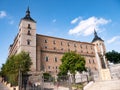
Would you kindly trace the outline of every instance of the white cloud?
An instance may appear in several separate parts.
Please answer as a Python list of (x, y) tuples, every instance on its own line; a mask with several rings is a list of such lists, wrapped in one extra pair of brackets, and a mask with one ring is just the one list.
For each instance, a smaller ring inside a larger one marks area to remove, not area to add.
[(0, 18), (4, 18), (6, 15), (7, 17), (7, 15), (5, 11), (0, 11)]
[(55, 23), (56, 21), (56, 19), (53, 19), (52, 22)]
[(71, 21), (71, 24), (75, 24), (77, 21), (82, 19), (83, 18), (79, 16), (79, 17), (76, 18)]
[(119, 38), (120, 40), (120, 36), (115, 36), (106, 42), (108, 43), (109, 43), (109, 44), (114, 42), (118, 40)]
[[(82, 33), (83, 36), (87, 36), (92, 34), (94, 30), (94, 29), (99, 30), (100, 30), (100, 25), (102, 25), (106, 24), (110, 22), (110, 20), (107, 20), (103, 18), (99, 18), (92, 16), (94, 17), (91, 17), (85, 20), (81, 20), (78, 24), (78, 25), (74, 27), (74, 28), (69, 30), (69, 34), (72, 35), (81, 35)], [(77, 19), (76, 18), (76, 20), (77, 20)], [(75, 20), (74, 21), (75, 23)]]

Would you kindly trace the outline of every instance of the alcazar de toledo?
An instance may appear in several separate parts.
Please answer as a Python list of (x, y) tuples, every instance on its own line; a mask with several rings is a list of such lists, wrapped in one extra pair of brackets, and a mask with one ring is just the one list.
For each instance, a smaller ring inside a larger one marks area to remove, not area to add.
[[(102, 69), (106, 69), (108, 68), (107, 61), (105, 57), (106, 49), (105, 50), (104, 40), (102, 40), (97, 34), (95, 30), (94, 33), (94, 37), (92, 41), (93, 42), (83, 42), (71, 40), (66, 39), (62, 38), (55, 37), (38, 34), (36, 34), (36, 21), (30, 16), (30, 12), (29, 7), (26, 12), (26, 15), (20, 20), (19, 27), (19, 31), (17, 35), (14, 40), (13, 44), (11, 45), (10, 46), (9, 52), (9, 56), (16, 54), (24, 50), (24, 51), (29, 52), (33, 65), (32, 63), (31, 71), (38, 71), (38, 72), (42, 70), (42, 71), (50, 73), (54, 75), (58, 74), (59, 70), (59, 67), (61, 63), (61, 59), (64, 53), (70, 51), (75, 51), (85, 57), (86, 63), (86, 67), (90, 69), (94, 72), (95, 71), (101, 71)], [(110, 72), (108, 71), (109, 72), (105, 74), (107, 74)]]

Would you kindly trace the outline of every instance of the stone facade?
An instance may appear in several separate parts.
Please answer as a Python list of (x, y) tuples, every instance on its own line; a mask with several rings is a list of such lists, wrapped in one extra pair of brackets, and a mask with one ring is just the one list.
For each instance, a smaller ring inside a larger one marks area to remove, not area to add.
[[(79, 54), (80, 54), (85, 57), (86, 63), (86, 67), (92, 70), (93, 71), (98, 71), (102, 68), (106, 67), (106, 60), (104, 56), (105, 51), (106, 53), (105, 48), (104, 41), (100, 38), (98, 37), (96, 32), (95, 31), (95, 36), (92, 42), (91, 43), (87, 42), (83, 42), (71, 40), (66, 39), (62, 38), (55, 37), (49, 36), (44, 35), (36, 34), (36, 23), (30, 16), (30, 14), (29, 7), (27, 11), (26, 10), (26, 15), (25, 17), (21, 19), (19, 26), (19, 31), (12, 45), (10, 45), (9, 54), (9, 56), (16, 54), (22, 51), (23, 50), (27, 52), (29, 52), (30, 56), (32, 60), (33, 64), (31, 68), (32, 71), (41, 71), (48, 72), (55, 75), (59, 72), (59, 67), (61, 63), (61, 59), (63, 55), (65, 52), (74, 51)], [(100, 55), (102, 55), (102, 60), (100, 56)], [(104, 62), (105, 64), (102, 63)]]

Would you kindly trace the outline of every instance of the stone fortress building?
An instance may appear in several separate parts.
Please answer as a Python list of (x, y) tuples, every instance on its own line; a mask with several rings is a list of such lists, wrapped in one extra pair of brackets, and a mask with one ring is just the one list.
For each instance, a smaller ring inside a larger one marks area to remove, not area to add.
[(10, 45), (9, 52), (9, 56), (20, 53), (22, 51), (28, 52), (30, 55), (33, 64), (31, 68), (31, 71), (42, 71), (50, 73), (54, 75), (56, 75), (59, 71), (59, 67), (61, 63), (61, 59), (64, 53), (67, 52), (71, 51), (75, 51), (85, 57), (86, 63), (86, 67), (90, 69), (92, 70), (90, 71), (100, 71), (100, 69), (105, 68), (107, 68), (107, 62), (104, 55), (106, 51), (105, 47), (104, 42), (97, 34), (95, 30), (94, 33), (94, 37), (91, 43), (87, 42), (83, 42), (71, 40), (66, 39), (62, 38), (55, 37), (38, 34), (36, 34), (36, 21), (30, 16), (30, 12), (29, 7), (26, 12), (26, 15), (20, 20), (19, 27), (19, 31), (16, 37), (15, 37), (14, 41), (12, 45)]

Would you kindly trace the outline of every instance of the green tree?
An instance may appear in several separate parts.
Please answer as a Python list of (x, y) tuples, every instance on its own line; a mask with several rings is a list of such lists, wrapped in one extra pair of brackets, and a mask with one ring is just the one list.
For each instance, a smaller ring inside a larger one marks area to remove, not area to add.
[(105, 55), (108, 61), (109, 61), (115, 64), (120, 63), (120, 53), (117, 52), (113, 50), (111, 51), (106, 53)]
[(48, 73), (43, 73), (44, 81), (49, 81), (53, 79), (51, 75)]
[(18, 76), (19, 68), (23, 74), (27, 74), (28, 71), (30, 71), (30, 68), (32, 64), (31, 59), (28, 53), (27, 53), (23, 51), (22, 52), (16, 55), (13, 55), (9, 57), (8, 58), (5, 64), (4, 63), (1, 69), (1, 73), (3, 77), (4, 76), (7, 81), (13, 85), (17, 85), (18, 83)]
[(62, 63), (59, 68), (60, 70), (59, 76), (60, 75), (67, 75), (67, 74), (69, 70), (71, 74), (75, 75), (75, 71), (77, 71), (81, 72), (86, 70), (85, 65), (85, 58), (79, 54), (76, 53), (71, 51), (72, 52), (67, 52), (63, 55), (62, 60), (61, 58)]

